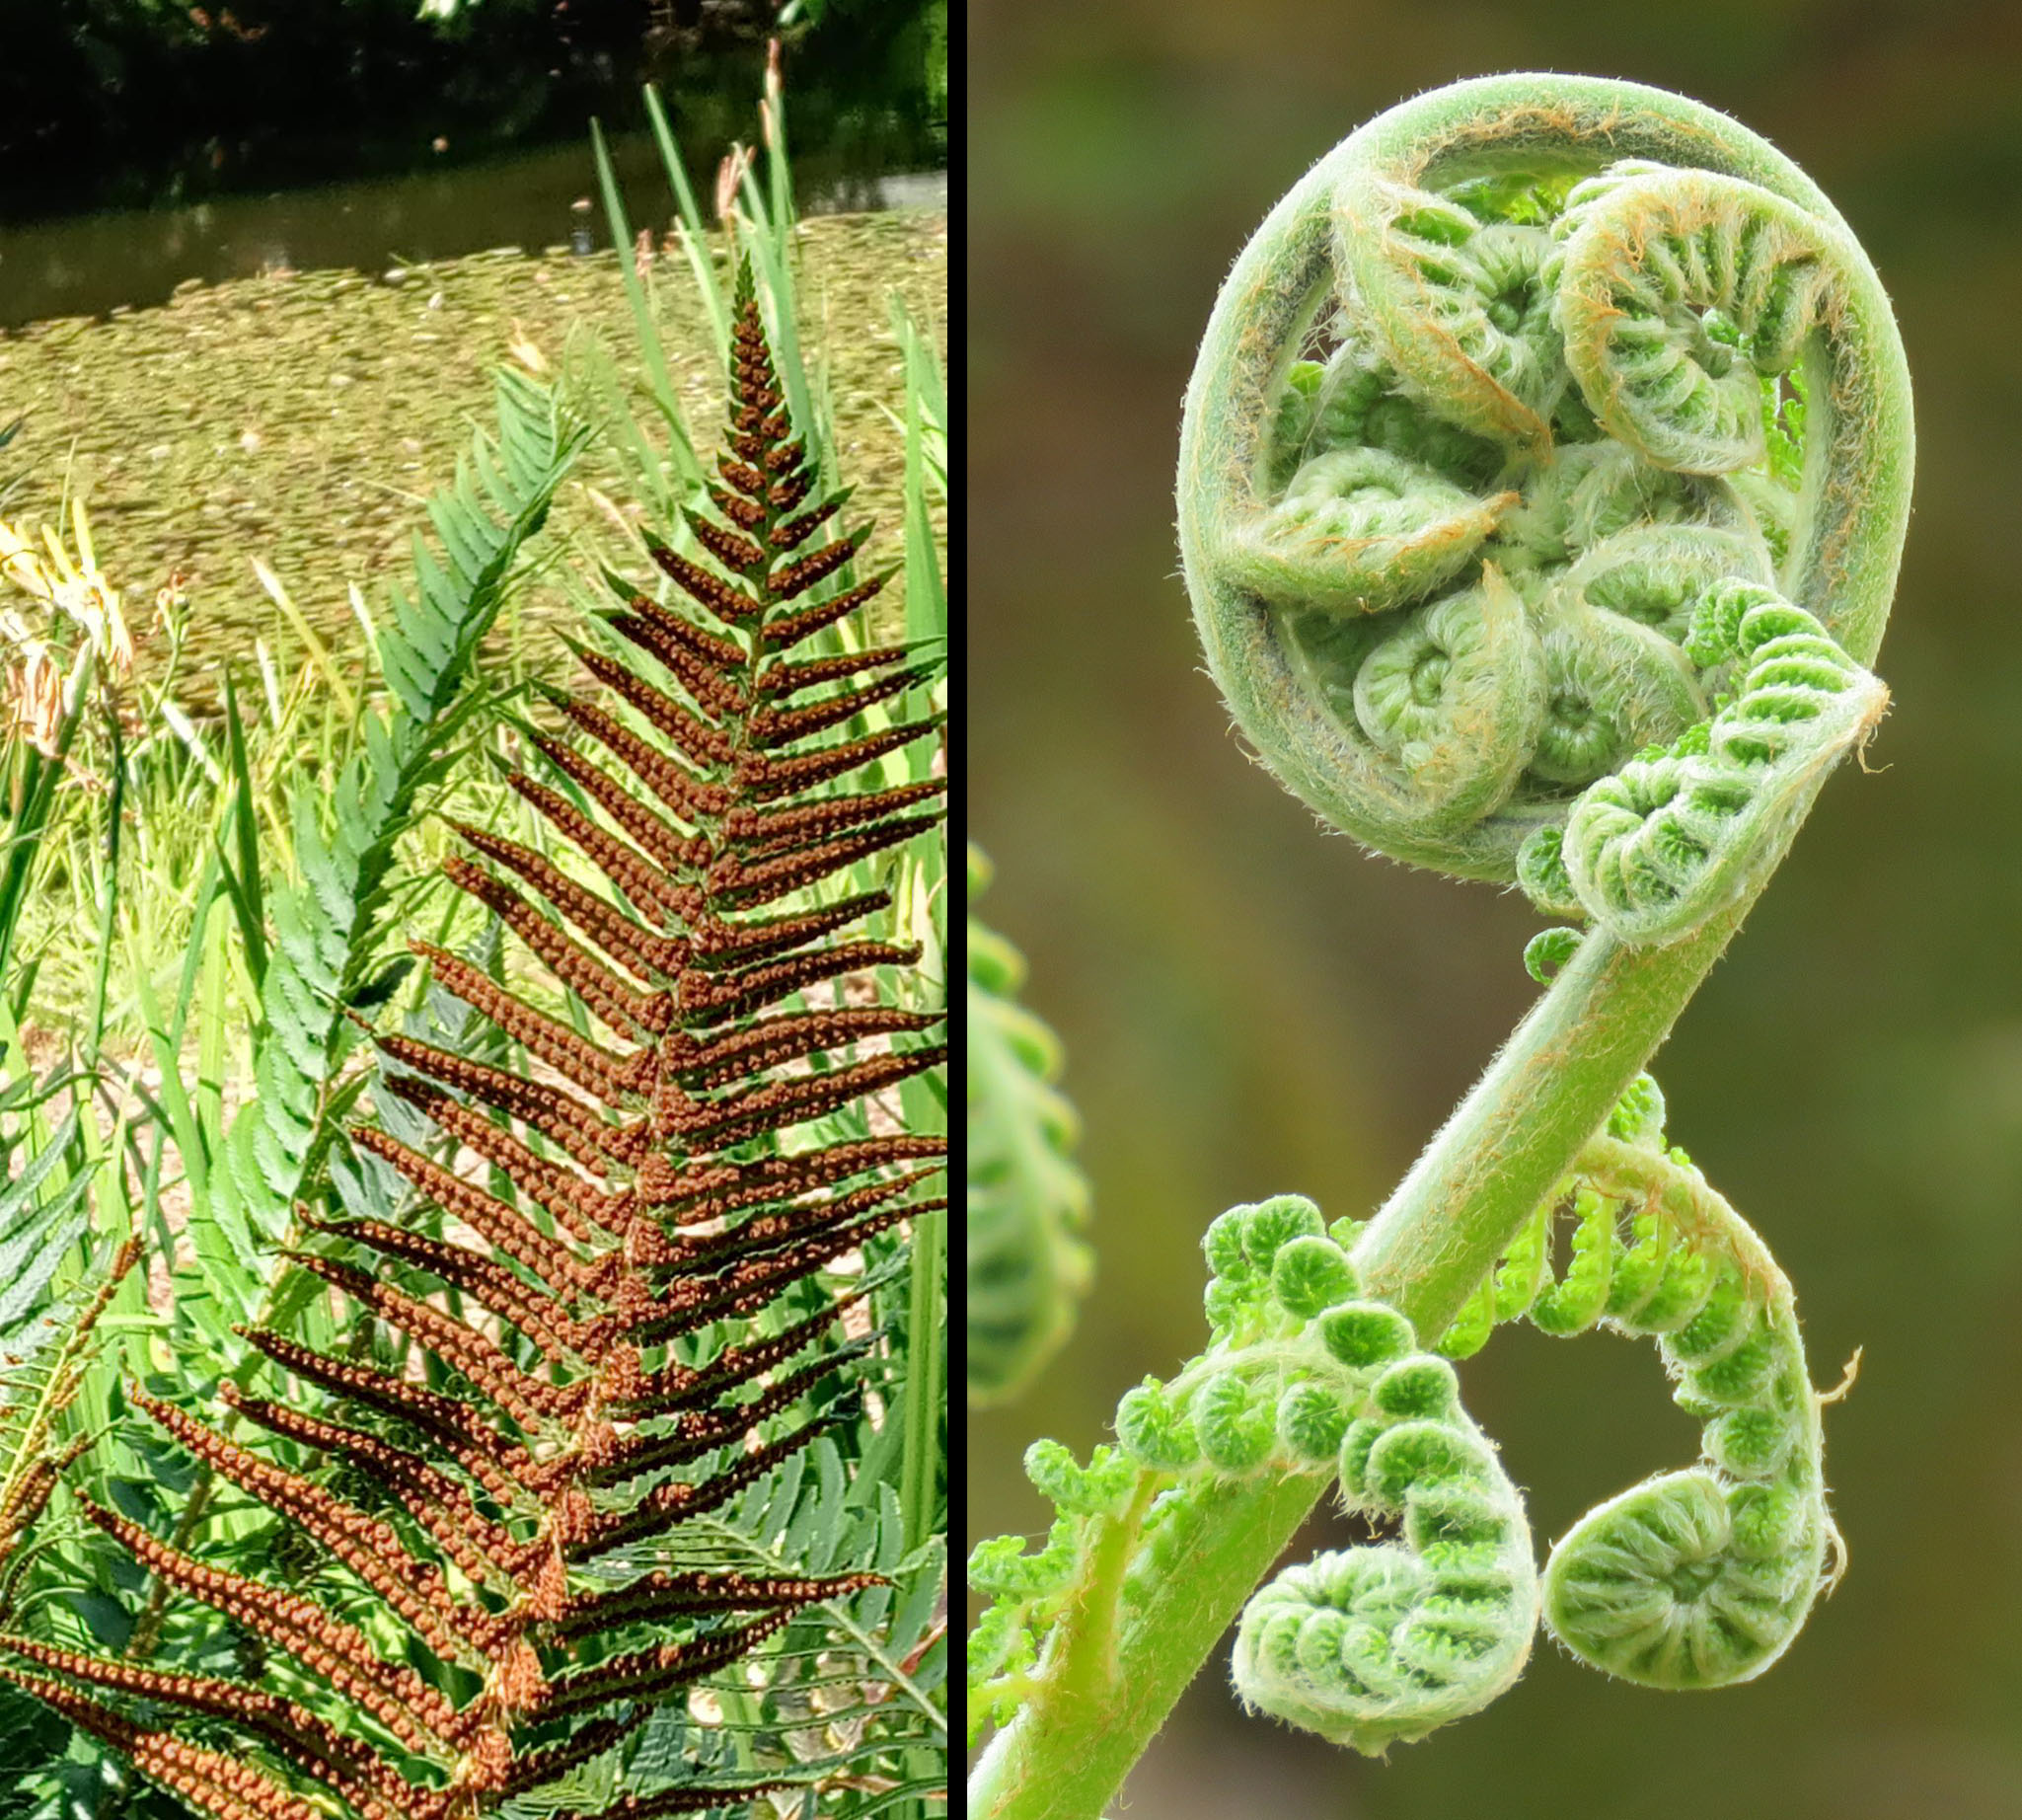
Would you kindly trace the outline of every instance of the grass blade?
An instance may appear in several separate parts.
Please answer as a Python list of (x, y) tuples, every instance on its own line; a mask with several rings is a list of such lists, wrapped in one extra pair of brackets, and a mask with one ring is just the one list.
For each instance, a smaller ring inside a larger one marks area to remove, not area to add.
[(250, 772), (245, 738), (230, 668), (226, 666), (224, 674), (228, 768), (235, 790), (231, 812), (238, 862), (230, 892), (239, 923), (255, 987), (263, 980), (266, 964), (263, 898), (255, 792)]
[(592, 117), (591, 126), (593, 154), (609, 227), (618, 252), (620, 272), (647, 370), (649, 392), (674, 435), (676, 464), (691, 489), (703, 485), (703, 475), (668, 369), (665, 352), (640, 280), (631, 256), (634, 238), (599, 121)]
[(945, 1403), (943, 1325), (945, 1310), (945, 1213), (937, 1211), (917, 1215), (913, 1223), (913, 1251), (908, 1303), (907, 1370), (904, 1407), (905, 1443), (901, 1466), (900, 1499), (907, 1551), (921, 1546), (936, 1530), (936, 1478), (941, 1455), (941, 1418)]
[(695, 280), (698, 298), (710, 324), (712, 344), (719, 369), (727, 369), (729, 339), (729, 307), (709, 253), (710, 233), (702, 217), (679, 148), (674, 140), (655, 86), (648, 84), (644, 91), (645, 105), (660, 154), (677, 200), (681, 244)]

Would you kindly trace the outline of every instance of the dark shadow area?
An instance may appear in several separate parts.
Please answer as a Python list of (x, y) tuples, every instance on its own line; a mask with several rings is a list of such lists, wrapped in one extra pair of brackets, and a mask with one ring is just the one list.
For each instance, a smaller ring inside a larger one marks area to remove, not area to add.
[[(580, 138), (593, 112), (618, 128), (643, 124), (639, 85), (658, 82), (689, 155), (711, 166), (733, 137), (749, 140), (774, 7), (667, 4), (665, 0), (467, 0), (447, 19), (419, 18), (416, 0), (241, 0), (235, 8), (169, 5), (153, 0), (57, 0), (8, 8), (6, 56), (0, 58), (0, 219), (12, 222), (82, 210), (166, 206), (240, 193), (410, 173)], [(861, 0), (820, 8), (820, 23), (786, 33), (786, 75), (793, 106), (796, 160), (812, 184), (939, 165), (945, 151), (945, 0)]]

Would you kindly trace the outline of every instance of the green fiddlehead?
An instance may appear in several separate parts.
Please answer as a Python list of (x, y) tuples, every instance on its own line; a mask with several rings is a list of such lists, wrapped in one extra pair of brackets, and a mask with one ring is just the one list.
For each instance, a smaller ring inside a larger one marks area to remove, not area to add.
[(1226, 1212), (1208, 1230), (1210, 1347), (1166, 1384), (1151, 1379), (1122, 1398), (1115, 1421), (1118, 1443), (1082, 1468), (1056, 1443), (1040, 1442), (1027, 1454), (1027, 1474), (1061, 1513), (1038, 1553), (1008, 1537), (981, 1544), (969, 1562), (970, 1585), (996, 1602), (970, 1641), (971, 1718), (1005, 1721), (1031, 1690), (1042, 1644), (1067, 1610), (1084, 1601), (1106, 1537), (1125, 1541), (1116, 1594), (1121, 1622), (1184, 1566), (1183, 1518), (1246, 1480), (1337, 1475), (1350, 1504), (1399, 1524), (1396, 1541), (1321, 1555), (1277, 1576), (1244, 1610), (1235, 1652), (1235, 1683), (1247, 1705), (1374, 1755), (1482, 1706), (1517, 1679), (1530, 1653), (1540, 1596), (1521, 1498), (1490, 1444), (1461, 1409), (1452, 1365), (1420, 1348), (1410, 1323), (1387, 1304), (1363, 1298), (1348, 1251), (1358, 1229), (1349, 1221), (1328, 1229), (1311, 1201), (1290, 1194)]
[(1630, 85), (1515, 78), (1460, 85), (1383, 115), (1322, 161), (1266, 221), (1223, 291), (1190, 388), (1179, 478), (1180, 533), (1197, 619), (1214, 674), (1265, 763), (1323, 815), (1379, 851), (1465, 875), (1510, 880), (1522, 843), (1643, 746), (1671, 741), (1707, 718), (1712, 678), (1685, 637), (1693, 607), (1724, 581), (1760, 584), (1806, 611), (1857, 665), (1874, 654), (1907, 504), (1907, 398), (1892, 320), (1869, 264), (1830, 203), (1793, 168), (1729, 120)]
[(989, 881), (989, 863), (972, 844), (968, 856), (967, 1004), (966, 1370), (969, 1403), (981, 1406), (1013, 1398), (1064, 1342), (1092, 1271), (1092, 1255), (1079, 1234), (1087, 1219), (1088, 1186), (1070, 1155), (1079, 1127), (1073, 1108), (1052, 1085), (1062, 1065), (1059, 1041), (1044, 1024), (1014, 1001), (1025, 972), (1023, 959), (1008, 941), (976, 920), (972, 907)]
[[(1702, 1464), (1638, 1485), (1591, 1513), (1554, 1551), (1539, 1589), (1543, 1622), (1569, 1649), (1620, 1677), (1680, 1689), (1748, 1680), (1789, 1647), (1838, 1553), (1821, 1472), (1821, 1428), (1787, 1283), (1753, 1233), (1662, 1138), (1659, 1102), (1642, 1070), (1782, 859), (1830, 771), (1872, 732), (1888, 698), (1873, 674), (1907, 522), (1913, 449), (1908, 377), (1886, 295), (1838, 212), (1798, 169), (1733, 120), (1661, 91), (1594, 79), (1511, 75), (1440, 89), (1381, 115), (1320, 161), (1268, 217), (1223, 286), (1188, 390), (1178, 480), (1180, 549), (1208, 663), (1248, 742), (1291, 791), (1369, 848), (1460, 876), (1521, 884), (1539, 907), (1588, 926), (1540, 934), (1525, 958), (1549, 988), (1372, 1222), (1329, 1229), (1325, 1294), (1290, 1302), (1250, 1256), (1211, 1249), (1213, 1346), (1174, 1378), (1126, 1398), (1117, 1436), (1038, 1555), (988, 1544), (977, 1583), (1000, 1594), (971, 1660), (979, 1710), (1003, 1724), (970, 1783), (974, 1809), (1002, 1820), (1092, 1820), (1237, 1610), (1236, 1681), (1250, 1704), (1367, 1751), (1415, 1737), (1501, 1692), (1528, 1651), (1531, 1555), (1517, 1495), (1416, 1335), (1461, 1357), (1517, 1316), (1565, 1334), (1603, 1324), (1654, 1336), (1704, 1435)], [(1308, 1563), (1253, 1591), (1333, 1479), (1350, 1502), (1403, 1519), (1398, 1541)], [(1348, 1312), (1390, 1337), (1438, 1413), (1385, 1426), (1374, 1380), (1326, 1345)], [(1385, 1448), (1422, 1419), (1424, 1479), (1391, 1472)], [(1449, 1563), (1444, 1507), (1482, 1558)], [(1562, 1269), (1551, 1258), (1561, 1209), (1574, 1221)], [(1332, 1461), (1292, 1444), (1340, 1436)], [(1302, 1230), (1277, 1254), (1319, 1257)]]
[[(1842, 1548), (1826, 1504), (1820, 1397), (1811, 1387), (1789, 1283), (1760, 1239), (1680, 1151), (1664, 1147), (1662, 1095), (1646, 1075), (1580, 1155), (1558, 1193), (1538, 1207), (1435, 1349), (1450, 1358), (1478, 1351), (1495, 1324), (1525, 1316), (1549, 1334), (1574, 1335), (1598, 1326), (1657, 1340), (1680, 1405), (1703, 1423), (1703, 1465), (1655, 1477), (1595, 1508), (1555, 1545), (1544, 1574), (1544, 1621), (1559, 1641), (1582, 1660), (1634, 1683), (1669, 1689), (1710, 1688), (1747, 1680), (1768, 1668), (1794, 1640), (1820, 1589), (1835, 1579)], [(1564, 1272), (1553, 1271), (1554, 1230), (1571, 1222)]]

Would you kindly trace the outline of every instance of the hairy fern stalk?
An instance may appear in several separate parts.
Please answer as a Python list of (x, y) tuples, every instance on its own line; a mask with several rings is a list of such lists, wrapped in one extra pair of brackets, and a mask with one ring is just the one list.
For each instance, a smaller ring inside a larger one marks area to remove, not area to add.
[[(705, 564), (654, 543), (653, 556), (700, 614), (634, 597), (609, 624), (638, 659), (580, 653), (604, 696), (556, 695), (559, 712), (600, 754), (540, 738), (556, 782), (514, 774), (517, 793), (614, 887), (596, 893), (533, 849), (472, 827), (448, 876), (512, 930), (589, 1018), (558, 1021), (448, 951), (416, 942), (436, 977), (537, 1065), (517, 1073), (399, 1035), (380, 1038), (393, 1093), (487, 1169), (489, 1186), (376, 1128), (352, 1136), (419, 1192), (399, 1220), (302, 1218), (326, 1243), (298, 1261), (350, 1302), (353, 1322), (403, 1332), (426, 1372), (383, 1370), (363, 1347), (336, 1357), (271, 1328), (241, 1329), (282, 1378), (267, 1395), (223, 1390), (238, 1421), (289, 1445), (262, 1452), (186, 1410), (135, 1392), (134, 1401), (194, 1456), (317, 1543), (357, 1581), (341, 1615), (288, 1587), (223, 1571), (82, 1496), (83, 1512), (175, 1592), (209, 1605), (290, 1666), (259, 1683), (174, 1674), (9, 1635), (5, 1673), (201, 1813), (223, 1820), (471, 1820), (544, 1787), (623, 1743), (662, 1704), (756, 1647), (806, 1608), (871, 1584), (873, 1574), (789, 1579), (656, 1567), (625, 1579), (614, 1570), (751, 1484), (853, 1409), (852, 1346), (835, 1339), (845, 1297), (818, 1279), (867, 1240), (929, 1210), (942, 1144), (878, 1117), (839, 1141), (809, 1128), (942, 1061), (927, 1015), (844, 987), (912, 961), (914, 949), (843, 933), (888, 903), (882, 890), (822, 898), (838, 872), (934, 827), (938, 782), (880, 787), (874, 762), (932, 729), (924, 719), (863, 732), (858, 717), (922, 680), (898, 648), (796, 658), (793, 650), (869, 600), (881, 580), (837, 585), (861, 534), (814, 541), (839, 506), (789, 421), (747, 278), (737, 302), (729, 435), (710, 512), (687, 514)], [(637, 1819), (737, 1803), (759, 1789), (711, 1785), (624, 1797), (602, 1812)]]

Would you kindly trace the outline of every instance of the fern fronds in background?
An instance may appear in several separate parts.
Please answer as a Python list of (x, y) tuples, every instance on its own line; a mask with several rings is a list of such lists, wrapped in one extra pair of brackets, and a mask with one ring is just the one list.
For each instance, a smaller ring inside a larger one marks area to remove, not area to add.
[(387, 716), (365, 718), (362, 739), (334, 783), (305, 777), (290, 798), (298, 880), (275, 889), (264, 906), (275, 936), (266, 953), (256, 843), (242, 808), (237, 874), (227, 878), (262, 988), (262, 1038), (256, 1063), (258, 1094), (231, 1130), (221, 1193), (211, 1203), (232, 1253), (209, 1272), (213, 1291), (240, 1316), (251, 1314), (243, 1266), (259, 1243), (282, 1240), (292, 1202), (307, 1189), (331, 1136), (331, 1096), (355, 1033), (339, 1013), (366, 984), (396, 838), (410, 825), (419, 792), (438, 776), (463, 715), (458, 705), (476, 650), (497, 615), (522, 547), (540, 528), (584, 433), (561, 420), (553, 395), (522, 376), (501, 370), (497, 387), (498, 438), (479, 433), (452, 486), (428, 501), (445, 561), (414, 537), (415, 595), (394, 597), (391, 626), (377, 641), (377, 653), (395, 702)]
[(972, 845), (968, 854), (968, 1139), (966, 1224), (966, 1369), (970, 1403), (984, 1404), (1012, 1399), (1064, 1343), (1092, 1273), (1092, 1253), (1079, 1236), (1087, 1216), (1087, 1184), (1070, 1155), (1079, 1127), (1073, 1108), (1052, 1085), (1061, 1069), (1061, 1048), (1051, 1029), (1013, 1001), (1026, 969), (1015, 948), (978, 921), (972, 907), (990, 880), (989, 861)]
[[(927, 717), (860, 734), (853, 721), (922, 680), (901, 647), (796, 659), (793, 648), (863, 605), (880, 583), (822, 587), (856, 553), (861, 533), (813, 542), (836, 509), (785, 410), (748, 282), (738, 294), (730, 440), (711, 512), (687, 514), (703, 562), (655, 542), (653, 557), (712, 625), (637, 595), (611, 622), (612, 647), (579, 653), (608, 698), (554, 697), (563, 720), (627, 766), (634, 785), (559, 737), (537, 739), (556, 782), (514, 772), (511, 786), (606, 880), (474, 826), (450, 879), (497, 916), (560, 982), (568, 1016), (559, 1019), (446, 948), (413, 944), (438, 983), (533, 1058), (519, 1072), (405, 1036), (380, 1037), (391, 1097), (490, 1169), (487, 1187), (379, 1128), (353, 1136), (392, 1175), (367, 1175), (347, 1220), (299, 1216), (328, 1246), (294, 1260), (351, 1302), (354, 1345), (339, 1354), (268, 1325), (243, 1335), (296, 1385), (276, 1398), (221, 1388), (236, 1414), (284, 1443), (261, 1453), (144, 1391), (134, 1401), (197, 1459), (286, 1519), (345, 1568), (345, 1616), (288, 1587), (214, 1566), (92, 1498), (79, 1508), (171, 1588), (213, 1607), (270, 1651), (270, 1686), (173, 1674), (14, 1636), (8, 1675), (197, 1809), (225, 1820), (315, 1812), (305, 1791), (338, 1795), (361, 1820), (462, 1820), (573, 1776), (641, 1730), (657, 1706), (785, 1629), (803, 1608), (871, 1591), (876, 1570), (770, 1574), (675, 1565), (684, 1532), (736, 1502), (856, 1409), (849, 1376), (863, 1339), (837, 1347), (829, 1334), (872, 1286), (845, 1262), (878, 1235), (934, 1212), (942, 1140), (901, 1130), (876, 1098), (945, 1059), (925, 1035), (939, 1017), (883, 1003), (864, 971), (910, 965), (915, 949), (840, 933), (890, 903), (884, 890), (829, 893), (826, 880), (934, 827), (941, 782), (844, 784), (936, 728)], [(604, 1809), (639, 1817), (724, 1804), (797, 1778), (786, 1770), (765, 1783), (690, 1784)], [(154, 1719), (159, 1707), (229, 1725), (256, 1747), (221, 1750)], [(866, 1101), (871, 1135), (825, 1143), (820, 1122)], [(921, 1634), (917, 1575), (899, 1633)], [(323, 1391), (331, 1413), (304, 1408), (305, 1386)], [(146, 1702), (138, 1714), (96, 1691)]]

